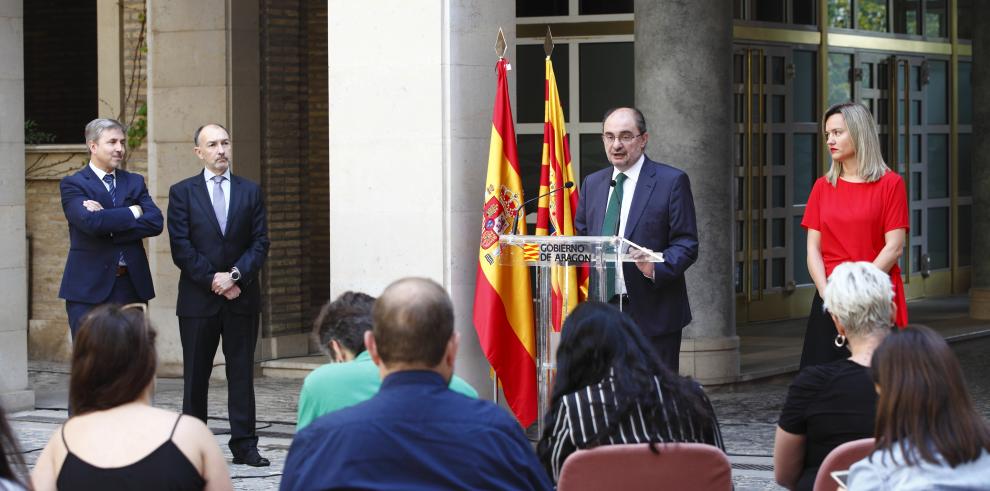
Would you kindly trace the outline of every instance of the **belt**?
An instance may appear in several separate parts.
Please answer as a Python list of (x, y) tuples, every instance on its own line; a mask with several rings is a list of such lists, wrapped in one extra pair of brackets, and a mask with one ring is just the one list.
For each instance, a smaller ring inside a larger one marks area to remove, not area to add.
[(116, 273), (116, 277), (120, 277), (124, 276), (128, 274), (128, 269), (126, 265), (118, 265), (117, 268)]

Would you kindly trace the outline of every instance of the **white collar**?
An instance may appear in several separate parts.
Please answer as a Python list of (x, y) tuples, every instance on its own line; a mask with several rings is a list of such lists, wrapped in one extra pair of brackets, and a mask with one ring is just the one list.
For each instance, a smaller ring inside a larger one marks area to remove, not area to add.
[[(642, 154), (635, 164), (623, 173), (627, 176), (627, 180), (636, 181), (645, 161), (645, 154)], [(620, 172), (613, 166), (612, 180), (614, 180)]]
[[(212, 181), (213, 177), (215, 177), (215, 174), (207, 168), (204, 167), (203, 176), (204, 174), (204, 179), (208, 182)], [(229, 168), (221, 175), (226, 178), (227, 181), (230, 181), (231, 174)]]
[(91, 159), (88, 164), (90, 168), (102, 182), (104, 176), (108, 174), (112, 176), (116, 179), (115, 173), (115, 169), (109, 173), (103, 171), (93, 164)]

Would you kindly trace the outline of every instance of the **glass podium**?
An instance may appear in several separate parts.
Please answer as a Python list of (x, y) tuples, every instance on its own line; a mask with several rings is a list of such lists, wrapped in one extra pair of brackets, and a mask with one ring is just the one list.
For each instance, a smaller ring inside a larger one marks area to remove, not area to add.
[[(580, 271), (586, 267), (588, 282), (587, 300), (608, 302), (606, 279), (611, 273), (619, 281), (624, 281), (623, 269), (615, 265), (630, 262), (664, 262), (663, 254), (642, 247), (624, 238), (616, 236), (556, 236), (504, 235), (499, 238), (499, 264), (503, 267), (534, 267), (536, 275), (535, 287), (536, 313), (535, 325), (538, 401), (538, 431), (542, 436), (545, 414), (549, 409), (551, 389), (556, 368), (556, 352), (560, 334), (554, 327), (555, 316), (563, 320), (569, 313), (569, 302), (560, 302), (560, 309), (553, 308), (553, 286), (555, 277), (562, 299), (582, 296), (572, 288), (581, 289), (578, 279), (583, 277)], [(620, 300), (619, 309), (624, 309)]]

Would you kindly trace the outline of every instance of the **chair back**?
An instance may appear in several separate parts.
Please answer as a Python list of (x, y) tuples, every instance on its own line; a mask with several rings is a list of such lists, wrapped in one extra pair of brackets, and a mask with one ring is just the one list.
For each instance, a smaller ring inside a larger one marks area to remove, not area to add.
[(611, 489), (620, 489), (627, 491), (665, 489), (680, 489), (721, 491), (732, 490), (731, 467), (727, 457), (718, 447), (697, 443), (667, 443), (655, 445), (660, 454), (654, 454), (649, 448), (649, 444), (629, 444), (607, 445), (585, 450), (579, 450), (568, 456), (563, 465), (558, 483), (558, 491), (575, 491)]
[(813, 486), (813, 491), (837, 491), (838, 483), (830, 477), (831, 472), (844, 470), (848, 470), (854, 463), (867, 457), (875, 450), (875, 438), (865, 438), (844, 443), (835, 448), (825, 458), (820, 467)]

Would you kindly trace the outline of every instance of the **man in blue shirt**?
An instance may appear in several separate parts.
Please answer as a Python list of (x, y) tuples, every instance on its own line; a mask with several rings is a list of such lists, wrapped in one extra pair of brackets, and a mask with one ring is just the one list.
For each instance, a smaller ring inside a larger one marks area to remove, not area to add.
[(472, 399), (448, 389), (460, 338), (453, 328), (453, 308), (449, 297), (440, 285), (428, 279), (408, 278), (395, 282), (385, 290), (373, 307), (373, 330), (365, 333), (365, 344), (383, 379), (380, 392), (367, 401), (323, 416), (296, 434), (285, 463), (281, 490), (366, 489), (443, 489), (538, 490), (551, 489), (551, 484), (517, 422), (504, 410), (487, 401)]

